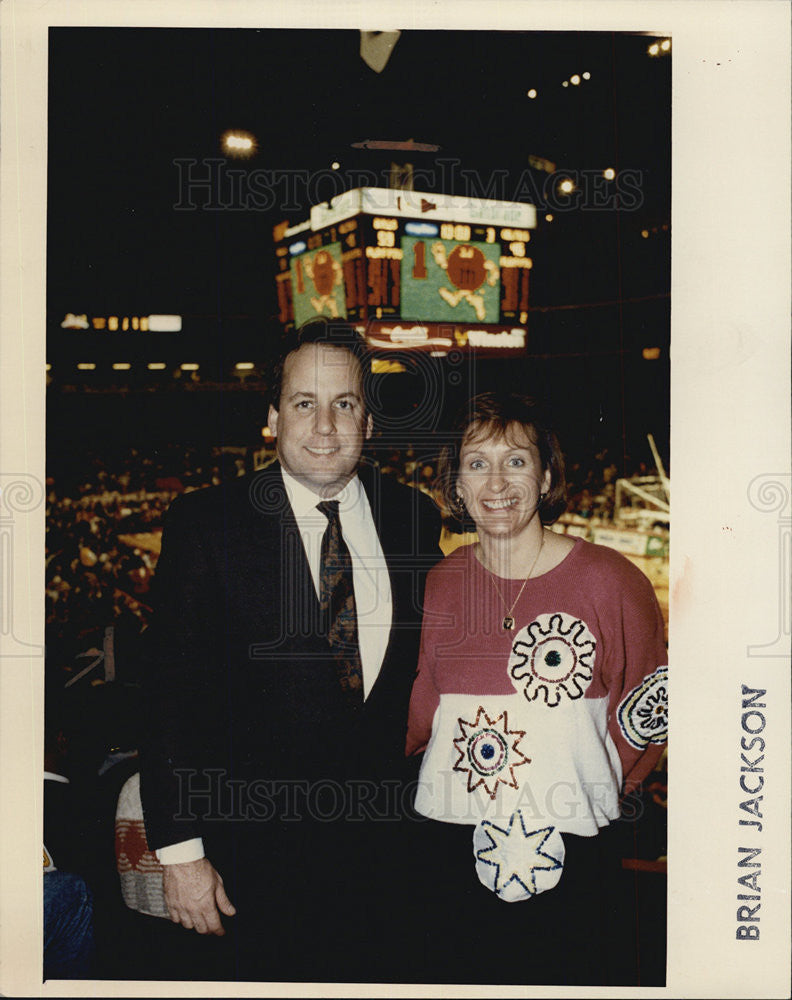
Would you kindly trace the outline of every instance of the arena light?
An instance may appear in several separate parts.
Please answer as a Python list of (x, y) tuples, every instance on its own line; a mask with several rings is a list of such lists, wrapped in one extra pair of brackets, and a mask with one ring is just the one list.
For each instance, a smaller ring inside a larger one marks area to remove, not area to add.
[(51, 369), (51, 365), (50, 363), (46, 363), (45, 368), (46, 371), (50, 371)]
[(78, 363), (77, 366), (78, 370), (85, 371), (92, 371), (96, 369), (96, 363)]
[(331, 165), (331, 169), (335, 170), (339, 170), (340, 169), (340, 165), (339, 161), (335, 160), (336, 161), (333, 161)]
[(60, 325), (62, 329), (88, 329), (89, 325), (88, 323), (87, 314), (82, 314), (78, 315), (71, 313), (67, 313)]
[(564, 80), (562, 83), (562, 86), (566, 88), (567, 87), (569, 86), (569, 82), (568, 80)]
[(131, 364), (126, 362), (118, 362), (112, 364), (113, 370), (122, 371), (131, 369)]
[(235, 131), (225, 133), (222, 140), (222, 144), (224, 149), (230, 156), (243, 157), (252, 155), (256, 148), (256, 140), (251, 134), (244, 132)]
[(180, 366), (181, 370), (186, 371), (197, 371), (199, 368), (199, 364), (195, 363), (182, 363)]
[(163, 314), (152, 314), (147, 317), (149, 332), (180, 332), (182, 329), (182, 317), (179, 315)]
[(528, 98), (530, 99), (534, 99), (537, 97), (537, 93), (536, 89), (531, 88), (527, 93)]
[(240, 371), (249, 371), (254, 369), (255, 365), (251, 362), (240, 362), (235, 364), (235, 370)]
[(578, 86), (581, 81), (581, 77), (576, 74), (570, 77), (570, 83), (574, 86)]
[(642, 238), (647, 239), (649, 238), (649, 231), (646, 229), (642, 229), (641, 234)]
[(611, 180), (615, 179), (616, 173), (614, 169), (609, 167), (603, 171), (603, 177), (607, 180)]
[(551, 213), (547, 213), (545, 217), (545, 219), (548, 223), (552, 223), (554, 220), (554, 215)]
[(587, 71), (582, 74), (583, 79), (587, 81), (591, 79), (591, 73)]
[(571, 194), (575, 190), (575, 186), (573, 181), (569, 178), (565, 178), (559, 182), (558, 188), (559, 192), (563, 194)]
[(643, 359), (648, 360), (658, 360), (660, 356), (661, 350), (659, 347), (654, 347), (652, 348), (643, 348), (642, 355)]
[(660, 47), (659, 43), (653, 43), (648, 47), (647, 51), (650, 56), (658, 56), (660, 52)]
[(147, 365), (148, 370), (154, 371), (158, 371), (165, 370), (167, 366), (165, 362), (152, 362)]
[(666, 52), (670, 51), (671, 47), (671, 39), (665, 39), (660, 43), (660, 47), (661, 51)]

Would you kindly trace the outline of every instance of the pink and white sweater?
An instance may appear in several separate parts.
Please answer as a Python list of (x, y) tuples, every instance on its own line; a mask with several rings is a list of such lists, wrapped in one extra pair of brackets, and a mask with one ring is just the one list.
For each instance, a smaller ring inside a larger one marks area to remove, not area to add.
[(415, 808), (425, 816), (445, 822), (477, 825), (483, 820), (505, 822), (518, 808), (527, 822), (553, 825), (558, 831), (590, 836), (619, 816), (621, 791), (633, 788), (654, 768), (666, 740), (668, 674), (661, 613), (649, 580), (631, 562), (613, 550), (580, 540), (557, 567), (527, 583), (514, 610), (515, 630), (503, 630), (504, 607), (494, 583), (508, 603), (514, 600), (522, 581), (494, 579), (477, 560), (470, 545), (457, 550), (429, 572), (419, 666), (410, 705), (406, 753), (424, 753)]

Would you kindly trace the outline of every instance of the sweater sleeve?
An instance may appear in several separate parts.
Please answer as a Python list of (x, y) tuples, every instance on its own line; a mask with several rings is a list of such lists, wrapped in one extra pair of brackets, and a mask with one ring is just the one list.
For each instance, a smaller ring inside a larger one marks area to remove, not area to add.
[(419, 754), (425, 750), (430, 738), (434, 716), (439, 703), (439, 693), (434, 681), (433, 674), (435, 664), (434, 651), (437, 643), (433, 637), (432, 617), (437, 595), (436, 572), (430, 572), (427, 579), (424, 606), (424, 613), (417, 674), (413, 687), (409, 706), (407, 735), (405, 752), (407, 756)]
[(615, 647), (609, 668), (609, 732), (616, 745), (622, 765), (624, 794), (634, 790), (655, 767), (666, 745), (668, 712), (668, 659), (665, 645), (662, 615), (650, 581), (635, 567), (630, 565), (620, 593), (621, 611), (619, 630), (613, 637)]

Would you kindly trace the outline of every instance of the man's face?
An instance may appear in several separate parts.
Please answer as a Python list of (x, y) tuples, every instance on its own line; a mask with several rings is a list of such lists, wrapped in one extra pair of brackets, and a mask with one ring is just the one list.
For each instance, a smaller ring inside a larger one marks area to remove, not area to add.
[(288, 356), (284, 368), (279, 409), (270, 406), (268, 418), (269, 427), (277, 440), (278, 457), (284, 469), (318, 495), (331, 496), (343, 487), (356, 473), (363, 443), (372, 433), (372, 417), (365, 414), (360, 366), (353, 354), (344, 348), (323, 344), (306, 344)]

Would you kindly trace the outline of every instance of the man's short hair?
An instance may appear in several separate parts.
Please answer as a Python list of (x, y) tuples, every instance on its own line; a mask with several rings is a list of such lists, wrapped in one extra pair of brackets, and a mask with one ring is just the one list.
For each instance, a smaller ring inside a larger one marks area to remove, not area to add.
[(296, 335), (289, 335), (274, 366), (270, 387), (270, 401), (275, 409), (279, 410), (285, 364), (288, 357), (306, 344), (324, 344), (350, 351), (360, 364), (364, 411), (369, 412), (369, 394), (371, 371), (371, 355), (366, 341), (351, 324), (341, 320), (333, 320), (321, 317), (307, 321), (298, 329)]

